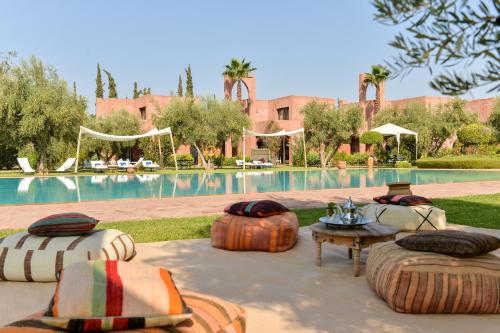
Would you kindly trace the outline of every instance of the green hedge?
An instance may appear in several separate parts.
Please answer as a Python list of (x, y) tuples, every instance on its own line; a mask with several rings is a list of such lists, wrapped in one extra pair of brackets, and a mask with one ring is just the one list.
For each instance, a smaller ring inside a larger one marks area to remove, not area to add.
[(448, 157), (436, 158), (430, 158), (420, 159), (416, 161), (416, 165), (420, 168), (427, 168), (450, 169), (500, 169), (500, 157), (492, 156), (462, 156), (452, 157)]
[(412, 164), (410, 162), (406, 161), (398, 161), (395, 163), (395, 167), (398, 168), (411, 168), (412, 166)]

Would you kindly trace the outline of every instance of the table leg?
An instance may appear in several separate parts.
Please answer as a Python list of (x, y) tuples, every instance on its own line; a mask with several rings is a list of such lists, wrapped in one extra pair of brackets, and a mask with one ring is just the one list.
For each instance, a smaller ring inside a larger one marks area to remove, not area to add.
[(351, 259), (352, 259), (353, 255), (352, 248), (348, 248), (348, 258)]
[(320, 241), (316, 241), (316, 264), (317, 266), (321, 266), (321, 258), (322, 246), (322, 242)]
[(354, 276), (357, 277), (360, 275), (360, 258), (361, 250), (360, 239), (355, 239), (354, 242), (353, 254), (354, 260), (353, 259), (354, 271)]

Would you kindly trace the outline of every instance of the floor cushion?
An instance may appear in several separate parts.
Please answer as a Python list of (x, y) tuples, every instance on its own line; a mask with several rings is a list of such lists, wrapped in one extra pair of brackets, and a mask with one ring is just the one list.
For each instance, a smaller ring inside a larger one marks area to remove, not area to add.
[(61, 269), (73, 263), (89, 260), (107, 259), (120, 260), (130, 260), (135, 254), (135, 244), (133, 239), (130, 235), (114, 229), (96, 230), (81, 236), (45, 237), (32, 235), (27, 232), (20, 232), (0, 239), (0, 280), (19, 281), (31, 281), (44, 282), (57, 281), (58, 276)]
[(298, 229), (299, 225), (297, 217), (294, 212), (287, 212), (283, 214), (260, 218), (226, 214), (220, 217), (212, 224), (211, 233), (211, 241), (213, 247), (227, 250), (246, 251), (256, 251), (279, 252), (288, 250), (294, 246), (298, 238)]
[[(127, 332), (158, 333), (162, 332), (175, 333), (243, 333), (246, 331), (246, 313), (244, 309), (237, 305), (216, 297), (211, 296), (191, 291), (181, 290), (181, 294), (187, 306), (193, 310), (193, 316), (189, 319), (173, 327), (156, 328), (121, 331), (119, 332)], [(43, 311), (29, 318), (10, 324), (6, 327), (0, 329), (0, 333), (17, 332), (36, 332), (40, 333), (61, 332), (65, 331), (52, 328), (42, 323), (39, 319), (43, 316)]]
[(493, 254), (488, 254), (471, 258), (458, 258), (436, 253), (406, 250), (392, 241), (373, 245), (370, 250), (366, 266), (366, 274), (369, 284), (378, 296), (384, 300), (395, 312), (420, 314), (443, 313), (462, 313), (491, 314), (500, 313), (500, 257)]
[(402, 231), (442, 230), (446, 229), (446, 216), (445, 211), (436, 207), (430, 205), (404, 206), (388, 204), (373, 203), (362, 207), (362, 213), (368, 218), (378, 223), (388, 225), (396, 226)]

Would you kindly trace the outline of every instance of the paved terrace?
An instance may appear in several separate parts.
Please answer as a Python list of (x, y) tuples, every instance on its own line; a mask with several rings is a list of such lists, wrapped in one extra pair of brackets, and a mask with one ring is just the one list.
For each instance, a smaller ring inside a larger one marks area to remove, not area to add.
[[(151, 219), (155, 218), (196, 216), (221, 213), (226, 205), (232, 202), (247, 200), (264, 199), (272, 199), (278, 201), (291, 208), (324, 207), (327, 202), (334, 201), (343, 201), (347, 196), (352, 196), (353, 200), (360, 203), (370, 202), (374, 196), (383, 194), (387, 192), (387, 187), (354, 188), (322, 190), (280, 192), (256, 193), (187, 197), (144, 199), (123, 199), (104, 201), (91, 201), (76, 203), (48, 204), (34, 205), (0, 205), (0, 229), (13, 228), (25, 228), (38, 219), (53, 214), (71, 211), (78, 211), (95, 217), (104, 222)], [(496, 193), (500, 192), (500, 181), (416, 185), (412, 186), (412, 193), (432, 198)]]

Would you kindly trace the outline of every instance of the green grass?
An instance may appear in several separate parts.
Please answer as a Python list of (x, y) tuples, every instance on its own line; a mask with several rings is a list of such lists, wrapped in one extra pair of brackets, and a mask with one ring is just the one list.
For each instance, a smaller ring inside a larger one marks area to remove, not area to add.
[[(102, 223), (98, 225), (98, 229), (110, 228), (117, 229), (132, 235), (136, 241), (142, 243), (175, 240), (205, 238), (210, 237), (210, 227), (217, 215), (182, 218), (168, 218), (149, 220), (127, 221), (122, 222)], [(447, 218), (449, 223), (459, 224), (483, 228), (500, 229), (500, 193), (495, 194), (459, 197), (455, 198), (447, 198), (433, 199), (434, 205), (446, 210)], [(326, 208), (306, 208), (293, 210), (297, 215), (300, 222), (300, 226), (307, 226), (317, 222), (319, 217), (324, 216), (326, 212)], [(0, 231), (0, 238), (19, 231), (19, 230), (5, 229)]]

